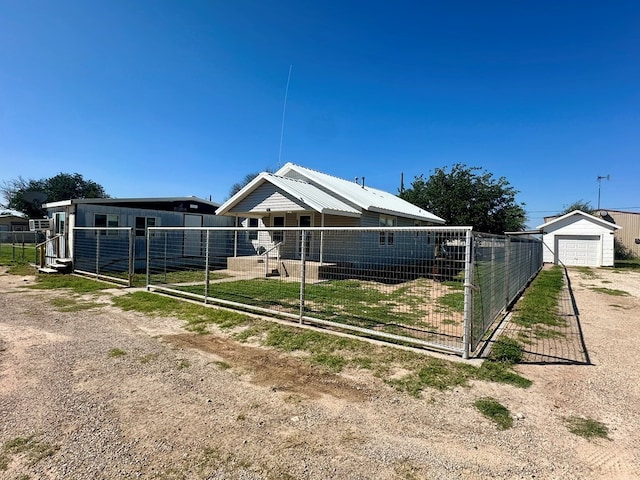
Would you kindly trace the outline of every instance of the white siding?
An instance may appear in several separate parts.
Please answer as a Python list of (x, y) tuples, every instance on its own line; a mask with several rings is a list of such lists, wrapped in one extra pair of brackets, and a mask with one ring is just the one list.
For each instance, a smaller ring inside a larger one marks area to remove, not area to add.
[(274, 212), (283, 211), (301, 211), (308, 210), (309, 207), (304, 206), (298, 201), (285, 193), (278, 191), (275, 186), (267, 182), (265, 183), (252, 192), (234, 207), (230, 213), (237, 212), (241, 213), (254, 212), (265, 212), (269, 209)]
[(613, 230), (582, 216), (572, 216), (546, 227), (543, 237), (544, 246), (543, 251), (543, 261), (546, 263), (558, 263), (558, 252), (556, 252), (559, 239), (576, 238), (586, 240), (597, 238), (599, 241), (596, 266), (613, 266), (614, 260), (613, 237), (614, 239)]

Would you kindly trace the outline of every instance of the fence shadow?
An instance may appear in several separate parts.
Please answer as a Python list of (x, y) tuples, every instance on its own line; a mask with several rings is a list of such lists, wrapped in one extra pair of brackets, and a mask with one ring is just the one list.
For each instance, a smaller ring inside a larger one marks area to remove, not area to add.
[(519, 339), (524, 344), (522, 364), (556, 365), (592, 365), (585, 341), (580, 321), (579, 309), (575, 299), (569, 275), (567, 269), (563, 265), (564, 273), (564, 287), (560, 295), (558, 307), (560, 316), (564, 321), (564, 325), (547, 330), (541, 334), (510, 321), (505, 324), (503, 332), (510, 337)]

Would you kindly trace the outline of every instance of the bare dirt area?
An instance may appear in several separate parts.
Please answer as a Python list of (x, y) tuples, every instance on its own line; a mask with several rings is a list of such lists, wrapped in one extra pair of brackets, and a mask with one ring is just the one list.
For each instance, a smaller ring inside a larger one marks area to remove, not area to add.
[[(51, 304), (65, 292), (24, 289), (34, 279), (0, 273), (0, 478), (13, 479), (228, 479), (371, 479), (532, 479), (640, 479), (640, 371), (636, 353), (640, 338), (640, 273), (597, 269), (588, 274), (578, 270), (569, 272), (575, 303), (569, 298), (578, 333), (533, 346), (518, 371), (534, 382), (528, 390), (485, 381), (445, 391), (427, 390), (417, 399), (392, 388), (366, 370), (352, 369), (336, 374), (317, 369), (298, 356), (236, 342), (221, 334), (195, 335), (184, 330), (182, 321), (175, 318), (154, 318), (119, 310), (110, 304), (109, 297), (127, 292), (115, 289), (88, 296), (95, 306), (68, 312)], [(477, 411), (472, 402), (489, 395), (510, 409), (516, 420), (512, 429), (500, 430)], [(569, 432), (564, 418), (575, 416), (594, 419), (609, 427), (609, 439), (586, 439)]]

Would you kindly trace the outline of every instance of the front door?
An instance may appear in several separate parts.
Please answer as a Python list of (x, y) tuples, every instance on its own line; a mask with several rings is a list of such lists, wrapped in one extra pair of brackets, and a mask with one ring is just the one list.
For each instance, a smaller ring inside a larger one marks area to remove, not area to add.
[(55, 254), (57, 258), (67, 258), (66, 249), (66, 235), (67, 231), (66, 218), (66, 212), (56, 212), (54, 216), (54, 235), (60, 235), (56, 241)]
[[(302, 214), (298, 216), (298, 227), (303, 228), (307, 228), (312, 227), (312, 215)], [(305, 257), (308, 258), (310, 257), (310, 250), (312, 242), (312, 232), (305, 232), (305, 239), (304, 243), (305, 251)], [(297, 246), (298, 258), (301, 258), (301, 253), (303, 244), (301, 240), (301, 234), (297, 236)]]

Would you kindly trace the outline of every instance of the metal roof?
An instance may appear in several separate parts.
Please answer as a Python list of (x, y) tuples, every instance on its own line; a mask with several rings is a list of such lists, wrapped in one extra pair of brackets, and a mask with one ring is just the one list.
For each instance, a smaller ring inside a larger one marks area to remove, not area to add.
[(291, 163), (287, 163), (274, 174), (285, 177), (293, 171), (308, 180), (309, 184), (315, 185), (327, 190), (341, 198), (345, 201), (353, 204), (361, 209), (394, 215), (443, 224), (445, 220), (390, 193), (351, 181), (346, 180)]
[(241, 201), (247, 194), (266, 182), (273, 184), (273, 185), (301, 202), (310, 208), (321, 213), (357, 217), (361, 215), (361, 210), (342, 201), (334, 196), (307, 182), (297, 179), (279, 176), (271, 173), (263, 172), (218, 208), (216, 212), (219, 215), (224, 215), (229, 213), (233, 207)]
[(623, 228), (621, 226), (611, 223), (605, 220), (579, 210), (575, 210), (562, 216), (558, 217), (539, 226), (537, 228), (542, 230), (549, 226), (568, 218), (574, 216), (582, 216), (596, 223), (611, 229), (611, 230)]
[(278, 176), (274, 174), (266, 174), (265, 179), (298, 199), (311, 207), (315, 210), (321, 213), (327, 213), (357, 216), (361, 214), (360, 210), (351, 206), (335, 197), (311, 184), (301, 180), (286, 177)]
[(217, 207), (220, 205), (214, 202), (193, 196), (188, 196), (184, 197), (161, 197), (139, 198), (94, 198), (72, 199), (47, 203), (43, 204), (43, 208), (49, 208), (67, 206), (74, 204), (104, 204), (111, 205), (137, 203), (151, 203), (149, 204), (167, 202), (196, 202), (208, 205), (213, 207)]

